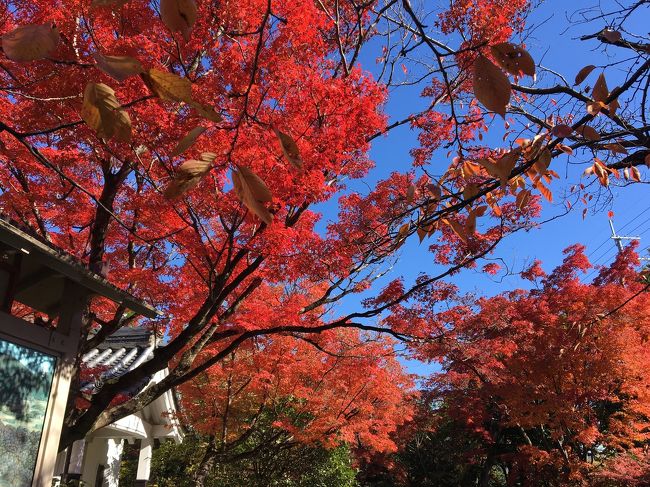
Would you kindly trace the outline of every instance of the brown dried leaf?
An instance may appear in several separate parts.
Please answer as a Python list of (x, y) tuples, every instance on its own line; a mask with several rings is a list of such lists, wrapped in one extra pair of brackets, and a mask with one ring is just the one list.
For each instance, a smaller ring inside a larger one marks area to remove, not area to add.
[(191, 82), (186, 78), (181, 77), (173, 73), (162, 71), (155, 69), (151, 69), (146, 73), (140, 74), (143, 80), (153, 94), (164, 100), (180, 102), (192, 103)]
[(180, 31), (186, 42), (190, 40), (191, 30), (197, 18), (197, 7), (194, 0), (160, 0), (160, 11), (163, 22), (172, 32)]
[(410, 184), (407, 189), (406, 196), (407, 205), (408, 204), (412, 204), (414, 200), (415, 196), (415, 192), (416, 188), (413, 184)]
[(611, 30), (607, 29), (602, 31), (601, 34), (603, 38), (612, 43), (614, 43), (618, 42), (622, 39), (622, 35), (619, 31)]
[(290, 163), (294, 167), (299, 170), (303, 170), (303, 162), (300, 155), (298, 147), (294, 139), (289, 135), (278, 130), (279, 129), (273, 128), (274, 131), (280, 142), (283, 153), (285, 157)]
[(527, 205), (530, 200), (531, 194), (530, 190), (525, 189), (520, 191), (517, 195), (516, 200), (516, 205), (519, 210), (523, 210)]
[(592, 127), (587, 125), (582, 126), (577, 128), (576, 131), (578, 133), (588, 140), (597, 141), (601, 138), (599, 133)]
[(487, 109), (499, 114), (505, 119), (506, 108), (510, 100), (511, 92), (511, 86), (507, 77), (502, 70), (493, 64), (490, 60), (483, 56), (478, 56), (475, 61), (473, 67), (473, 83), (474, 93), (476, 97)]
[(98, 136), (105, 139), (109, 139), (113, 137), (124, 142), (129, 142), (131, 139), (131, 122), (128, 113), (123, 109), (115, 96), (114, 90), (105, 84), (99, 83), (88, 83), (84, 91), (84, 96), (81, 114), (82, 119), (93, 129), (96, 131)]
[(555, 126), (554, 126), (552, 130), (552, 134), (557, 137), (565, 138), (570, 136), (573, 132), (573, 128), (569, 126), (564, 124), (560, 124)]
[(628, 152), (626, 148), (620, 144), (618, 143), (612, 143), (610, 144), (604, 144), (606, 145), (602, 146), (611, 152), (617, 154), (624, 154), (624, 155), (628, 154)]
[(467, 242), (467, 237), (464, 226), (458, 222), (454, 220), (442, 219), (441, 221), (449, 226), (452, 230), (463, 242)]
[(587, 65), (580, 70), (576, 76), (575, 79), (574, 85), (577, 85), (582, 83), (587, 77), (587, 76), (597, 67), (593, 65)]
[(221, 122), (223, 119), (220, 113), (219, 113), (211, 106), (204, 105), (194, 101), (188, 103), (197, 111), (200, 116), (210, 121), (217, 123)]
[(201, 134), (207, 130), (205, 127), (199, 126), (194, 128), (186, 135), (181, 139), (174, 149), (170, 154), (173, 157), (177, 156), (181, 154), (194, 144), (197, 139)]
[(172, 181), (165, 189), (163, 193), (166, 198), (173, 199), (180, 196), (196, 186), (204, 175), (207, 174), (212, 166), (210, 161), (200, 160), (186, 160), (178, 169), (176, 175)]
[(236, 193), (240, 201), (251, 211), (259, 217), (262, 221), (268, 225), (272, 222), (273, 216), (262, 203), (272, 201), (272, 195), (270, 191), (259, 177), (248, 168), (241, 166), (237, 166), (237, 169), (232, 172), (233, 185)]
[(127, 56), (105, 56), (96, 51), (93, 55), (99, 69), (120, 82), (122, 82), (129, 77), (138, 74), (145, 72), (140, 62), (135, 58)]
[(552, 159), (552, 155), (549, 149), (545, 148), (539, 155), (534, 165), (535, 170), (538, 174), (543, 175), (547, 172), (547, 170), (550, 165)]
[(495, 163), (487, 159), (479, 159), (477, 162), (483, 166), (491, 176), (499, 179), (501, 184), (501, 189), (505, 188), (511, 173), (521, 153), (521, 149), (517, 148), (510, 151), (505, 154)]
[(59, 31), (53, 23), (39, 25), (26, 25), (18, 27), (2, 36), (2, 48), (7, 58), (14, 61), (21, 62), (27, 62), (42, 59), (49, 55), (56, 47), (60, 39)]
[(592, 97), (596, 102), (600, 102), (604, 104), (608, 98), (609, 92), (604, 74), (605, 73), (601, 73), (596, 82), (592, 90)]
[(512, 75), (519, 76), (523, 74), (535, 77), (535, 63), (531, 55), (524, 49), (520, 46), (507, 42), (502, 42), (491, 47), (491, 52), (498, 65)]

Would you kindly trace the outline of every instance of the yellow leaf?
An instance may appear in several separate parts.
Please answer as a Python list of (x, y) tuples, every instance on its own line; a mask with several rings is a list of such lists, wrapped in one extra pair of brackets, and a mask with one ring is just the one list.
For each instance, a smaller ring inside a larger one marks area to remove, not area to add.
[(280, 142), (283, 153), (285, 157), (290, 163), (294, 167), (299, 170), (303, 170), (303, 162), (300, 155), (298, 147), (294, 139), (289, 135), (278, 130), (279, 129), (273, 128), (274, 131)]
[(273, 216), (262, 203), (272, 201), (272, 194), (263, 181), (254, 173), (248, 168), (241, 166), (237, 166), (237, 169), (232, 171), (233, 185), (236, 193), (240, 201), (251, 211), (259, 217), (262, 221), (268, 225), (272, 222)]
[(507, 42), (502, 42), (491, 47), (491, 52), (498, 65), (509, 73), (513, 75), (519, 76), (523, 74), (535, 77), (535, 64), (533, 59), (527, 51), (520, 46)]
[(163, 22), (172, 32), (180, 31), (186, 41), (189, 41), (192, 29), (197, 17), (197, 7), (194, 0), (160, 0), (160, 11)]
[(584, 67), (576, 74), (574, 85), (577, 85), (582, 83), (587, 77), (596, 67), (597, 66), (592, 65), (588, 65)]
[(118, 81), (122, 82), (129, 77), (138, 74), (145, 72), (141, 64), (137, 59), (127, 56), (105, 56), (96, 51), (93, 56), (97, 64), (98, 68)]
[(146, 73), (141, 74), (142, 79), (152, 92), (152, 93), (164, 100), (192, 103), (191, 82), (186, 78), (181, 77), (173, 73), (162, 71), (155, 69), (151, 69)]
[(505, 119), (506, 108), (509, 103), (511, 94), (511, 85), (506, 75), (486, 57), (479, 55), (476, 59), (473, 66), (473, 87), (476, 98), (489, 110), (499, 114)]
[(23, 62), (27, 62), (42, 59), (49, 55), (56, 47), (60, 40), (60, 36), (57, 27), (51, 23), (40, 25), (26, 25), (18, 27), (2, 36), (2, 48), (7, 58), (14, 61)]
[(122, 141), (127, 142), (131, 140), (131, 122), (128, 113), (122, 108), (117, 99), (113, 90), (107, 85), (100, 83), (88, 83), (85, 88), (81, 116), (86, 123), (97, 132), (97, 135), (102, 138), (107, 139), (114, 137)]
[(192, 146), (200, 135), (207, 130), (205, 127), (199, 126), (193, 129), (185, 136), (179, 142), (171, 153), (170, 156), (174, 157), (179, 155), (186, 151), (190, 146)]

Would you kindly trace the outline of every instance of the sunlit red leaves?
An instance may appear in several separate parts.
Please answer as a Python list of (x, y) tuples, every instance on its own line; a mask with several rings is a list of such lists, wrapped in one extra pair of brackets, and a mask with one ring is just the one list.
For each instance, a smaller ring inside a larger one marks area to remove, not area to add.
[(91, 5), (94, 6), (111, 6), (113, 5), (118, 6), (122, 6), (129, 2), (131, 0), (92, 0)]
[(2, 36), (2, 48), (7, 58), (19, 62), (27, 62), (42, 59), (49, 55), (56, 47), (60, 39), (60, 35), (57, 27), (52, 24), (45, 24), (43, 25), (26, 25), (18, 27)]
[[(496, 434), (502, 439), (507, 436), (515, 448), (500, 459), (506, 464), (522, 455), (522, 446), (526, 446), (524, 463), (532, 453), (539, 452), (540, 469), (529, 477), (537, 482), (544, 471), (554, 480), (560, 479), (568, 463), (574, 472), (587, 472), (589, 465), (574, 449), (567, 449), (565, 457), (555, 465), (543, 438), (562, 436), (565, 442), (587, 448), (597, 444), (614, 449), (640, 441), (647, 441), (649, 425), (646, 404), (650, 382), (650, 365), (646, 352), (650, 324), (646, 317), (650, 299), (648, 292), (635, 295), (643, 286), (637, 279), (635, 256), (627, 249), (610, 267), (603, 270), (593, 284), (581, 283), (579, 277), (590, 265), (578, 246), (567, 250), (566, 260), (548, 277), (538, 261), (521, 275), (525, 278), (537, 281), (537, 288), (531, 291), (519, 290), (478, 301), (476, 314), (469, 312), (465, 304), (471, 297), (460, 298), (453, 326), (445, 331), (447, 339), (432, 347), (425, 348), (431, 357), (444, 357), (445, 369), (432, 379), (434, 399), (445, 403), (453, 417), (470, 426), (472, 431), (486, 431), (486, 448), (492, 445)], [(431, 318), (449, 323), (442, 313)], [(629, 306), (619, 307), (634, 296)], [(535, 436), (541, 429), (545, 432), (543, 436)]]

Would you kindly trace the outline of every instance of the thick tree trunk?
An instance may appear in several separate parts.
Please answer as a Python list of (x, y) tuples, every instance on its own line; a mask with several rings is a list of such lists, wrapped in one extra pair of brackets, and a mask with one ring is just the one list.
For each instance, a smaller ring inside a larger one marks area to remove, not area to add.
[(206, 451), (196, 472), (194, 475), (194, 482), (197, 487), (204, 487), (209, 474), (212, 470), (214, 468), (217, 456), (217, 452), (215, 442), (215, 437), (211, 435)]

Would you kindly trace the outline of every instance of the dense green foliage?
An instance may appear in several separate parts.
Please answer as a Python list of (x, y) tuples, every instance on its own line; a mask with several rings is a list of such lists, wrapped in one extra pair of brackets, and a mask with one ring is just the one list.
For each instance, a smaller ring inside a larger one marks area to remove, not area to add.
[[(331, 450), (314, 446), (291, 444), (275, 449), (264, 448), (244, 458), (217, 464), (207, 479), (206, 486), (213, 487), (353, 487), (358, 485), (355, 479), (357, 471), (352, 467), (350, 451), (345, 445)], [(150, 484), (159, 487), (193, 487), (192, 474), (200, 462), (207, 444), (202, 437), (189, 434), (181, 444), (170, 442), (161, 443), (154, 451)], [(126, 447), (121, 469), (120, 484), (125, 486), (134, 485), (137, 466), (137, 449)]]

